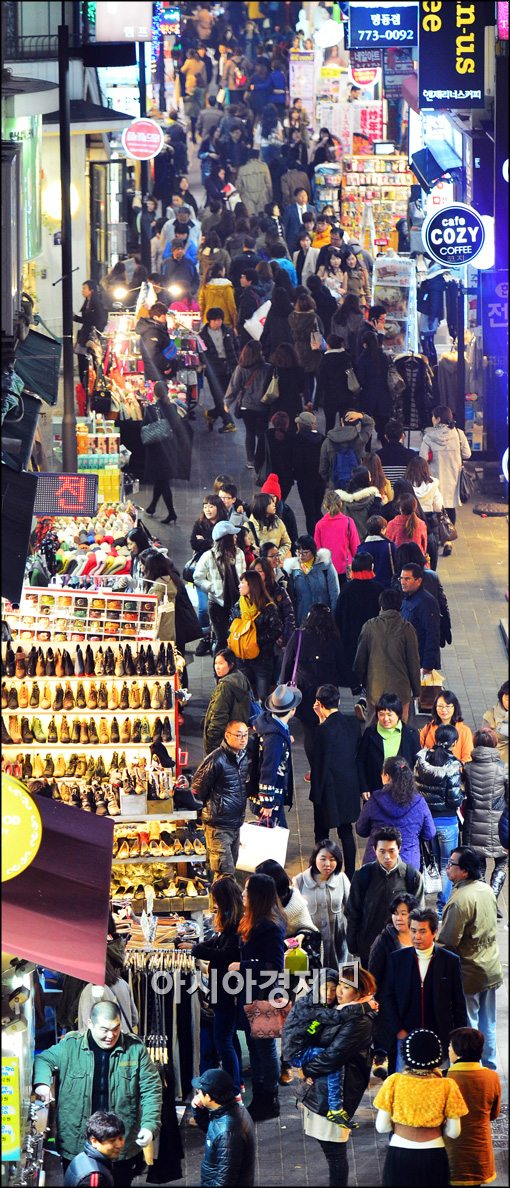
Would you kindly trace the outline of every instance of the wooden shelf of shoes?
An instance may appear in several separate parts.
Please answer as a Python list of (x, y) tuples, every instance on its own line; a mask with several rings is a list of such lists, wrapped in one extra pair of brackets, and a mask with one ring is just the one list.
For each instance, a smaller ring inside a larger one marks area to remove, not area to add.
[(11, 627), (11, 631), (19, 637), (21, 643), (32, 641), (49, 643), (114, 641), (123, 639), (155, 641), (158, 623), (158, 598), (154, 595), (131, 594), (52, 587), (47, 588), (25, 587), (22, 594), (18, 609), (7, 603), (5, 613)]
[(162, 741), (172, 759), (176, 761), (178, 729), (175, 692), (179, 685), (173, 644), (142, 643), (133, 648), (130, 642), (113, 644), (88, 643), (82, 652), (80, 643), (70, 643), (61, 649), (33, 643), (31, 648), (17, 639), (2, 648), (2, 720), (3, 764), (22, 779), (47, 779), (53, 784), (55, 799), (64, 799), (71, 804), (102, 815), (119, 815), (121, 791), (147, 796), (151, 809), (173, 808), (168, 770), (159, 774), (151, 769), (150, 742)]
[(139, 914), (147, 904), (147, 886), (153, 887), (155, 915), (179, 911), (188, 912), (202, 911), (209, 906), (206, 866), (207, 857), (203, 830), (193, 824), (197, 816), (195, 811), (177, 811), (155, 818), (150, 816), (116, 819), (112, 871), (112, 901), (130, 901), (132, 910)]

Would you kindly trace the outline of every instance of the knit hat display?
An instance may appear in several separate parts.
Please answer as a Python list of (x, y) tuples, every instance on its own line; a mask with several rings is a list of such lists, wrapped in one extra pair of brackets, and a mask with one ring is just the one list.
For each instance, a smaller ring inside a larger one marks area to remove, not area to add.
[(417, 1029), (412, 1032), (403, 1040), (402, 1047), (403, 1056), (405, 1063), (408, 1067), (420, 1070), (431, 1069), (441, 1066), (443, 1059), (443, 1052), (441, 1042), (437, 1035), (433, 1031), (425, 1029)]
[(275, 496), (279, 500), (281, 500), (281, 488), (279, 479), (277, 473), (270, 473), (261, 488), (261, 493), (267, 494)]

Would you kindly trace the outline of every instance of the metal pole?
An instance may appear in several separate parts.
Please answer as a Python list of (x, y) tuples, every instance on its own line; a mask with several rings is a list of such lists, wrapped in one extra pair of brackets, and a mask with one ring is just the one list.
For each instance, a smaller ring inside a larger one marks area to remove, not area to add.
[[(146, 78), (145, 73), (145, 41), (137, 42), (138, 48), (139, 89), (140, 116), (143, 117), (147, 115)], [(148, 186), (149, 170), (148, 161), (141, 161), (141, 180), (142, 202), (148, 191)]]
[(459, 428), (464, 429), (465, 423), (465, 324), (464, 308), (465, 292), (463, 280), (459, 279), (458, 286), (458, 336), (457, 340), (458, 348), (457, 377), (457, 392), (455, 416), (456, 423)]
[(62, 429), (63, 459), (63, 472), (77, 472), (76, 422), (74, 392), (73, 319), (72, 250), (72, 227), (70, 203), (71, 163), (70, 128), (69, 63), (69, 33), (67, 24), (60, 24), (58, 30), (59, 106), (59, 122), (62, 224), (61, 231), (62, 268), (63, 373), (63, 391), (64, 403)]

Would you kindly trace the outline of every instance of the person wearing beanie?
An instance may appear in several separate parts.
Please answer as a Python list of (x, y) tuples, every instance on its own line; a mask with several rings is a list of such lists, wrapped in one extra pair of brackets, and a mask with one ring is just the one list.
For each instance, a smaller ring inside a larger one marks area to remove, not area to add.
[(450, 1181), (449, 1163), (445, 1145), (445, 1137), (451, 1140), (458, 1139), (461, 1129), (460, 1119), (468, 1114), (468, 1108), (454, 1078), (442, 1077), (441, 1066), (445, 1057), (439, 1037), (431, 1030), (421, 1027), (408, 1034), (403, 1043), (404, 1072), (391, 1074), (379, 1090), (373, 1104), (377, 1110), (376, 1129), (380, 1134), (391, 1133), (384, 1169), (383, 1184), (391, 1188), (412, 1184), (418, 1188), (433, 1185), (446, 1188)]
[[(291, 543), (291, 548), (294, 549), (298, 534), (297, 524), (295, 515), (290, 505), (285, 502), (278, 474), (274, 473), (270, 473), (266, 481), (261, 488), (261, 494), (268, 494), (273, 496), (276, 500), (276, 510), (277, 514), (283, 522), (287, 530)], [(286, 414), (275, 414), (281, 416)]]

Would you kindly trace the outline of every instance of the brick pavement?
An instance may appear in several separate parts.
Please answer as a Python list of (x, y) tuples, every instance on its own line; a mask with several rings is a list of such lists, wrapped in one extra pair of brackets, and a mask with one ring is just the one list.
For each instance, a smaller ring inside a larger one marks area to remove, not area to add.
[[(466, 720), (474, 729), (480, 724), (483, 712), (493, 701), (507, 670), (507, 657), (499, 627), (500, 618), (506, 619), (507, 561), (506, 520), (480, 520), (468, 505), (459, 511), (459, 539), (450, 558), (439, 560), (439, 570), (451, 609), (454, 644), (443, 651), (443, 670), (448, 684), (459, 696)], [(161, 538), (180, 568), (190, 554), (189, 537), (193, 521), (200, 512), (202, 500), (217, 472), (231, 473), (242, 497), (251, 498), (256, 491), (253, 472), (245, 468), (243, 428), (235, 435), (208, 434), (203, 415), (199, 409), (196, 424), (190, 483), (176, 482), (174, 495), (178, 519), (176, 526), (161, 528)], [(317, 1144), (303, 1135), (300, 1113), (296, 1108), (292, 1085), (281, 1088), (281, 1118), (257, 1125), (257, 1160), (256, 1183), (263, 1185), (327, 1185), (327, 1166)], [(370, 1102), (378, 1088), (371, 1085), (358, 1112), (360, 1127), (349, 1144), (350, 1184), (363, 1185), (381, 1184), (386, 1138), (376, 1135)], [(289, 821), (291, 831), (287, 867), (291, 874), (305, 867), (313, 841), (313, 820), (307, 785), (303, 779), (306, 763), (297, 725), (295, 750), (296, 800)], [(193, 659), (188, 671), (193, 698), (186, 709), (185, 738), (192, 764), (201, 760), (201, 724), (213, 683), (211, 658)], [(204, 1139), (197, 1129), (182, 1125), (185, 1153), (185, 1177), (176, 1184), (189, 1186), (199, 1183), (199, 1169)], [(507, 1096), (508, 984), (498, 992), (498, 1063)], [(507, 1182), (506, 1114), (497, 1126), (497, 1185)], [(305, 521), (295, 488), (288, 497), (302, 531)], [(505, 951), (505, 972), (508, 936), (504, 922), (500, 927), (501, 946)], [(342, 702), (346, 713), (353, 707), (349, 690), (342, 691)], [(149, 501), (149, 491), (141, 490), (138, 500), (145, 507)], [(507, 920), (507, 899), (503, 908)]]

